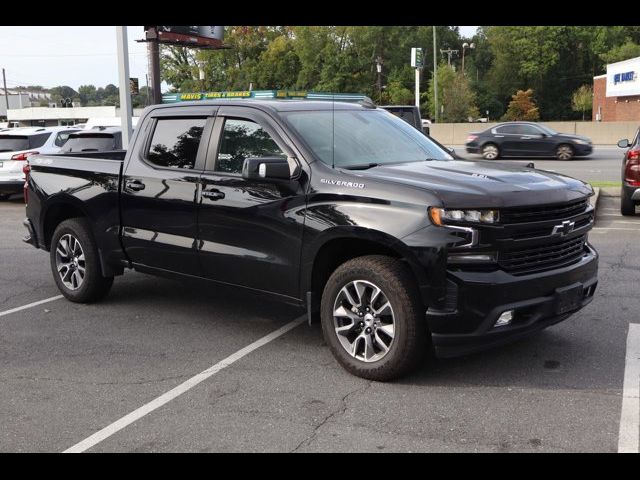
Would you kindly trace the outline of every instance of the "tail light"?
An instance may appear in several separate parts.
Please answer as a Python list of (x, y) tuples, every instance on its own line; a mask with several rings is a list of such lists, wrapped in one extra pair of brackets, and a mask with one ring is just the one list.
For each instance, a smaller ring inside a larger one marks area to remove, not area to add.
[(28, 202), (28, 186), (30, 171), (30, 166), (28, 162), (23, 166), (22, 170), (25, 175), (25, 182), (23, 188), (23, 193), (25, 204), (29, 203)]
[(476, 135), (469, 135), (467, 138), (466, 142), (469, 143), (474, 141), (479, 137)]
[(627, 151), (627, 158), (625, 166), (625, 182), (632, 186), (636, 187), (640, 187), (640, 148), (635, 148)]
[(18, 161), (26, 161), (29, 156), (36, 155), (40, 153), (36, 151), (31, 151), (33, 152), (27, 152), (16, 154), (11, 157), (11, 160)]

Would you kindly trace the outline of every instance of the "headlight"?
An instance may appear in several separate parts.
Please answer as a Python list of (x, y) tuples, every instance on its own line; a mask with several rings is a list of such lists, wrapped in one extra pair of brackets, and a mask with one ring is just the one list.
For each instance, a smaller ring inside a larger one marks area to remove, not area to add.
[(499, 218), (499, 212), (496, 210), (484, 210), (462, 209), (448, 209), (444, 208), (430, 207), (429, 210), (429, 216), (433, 223), (437, 225), (442, 225), (448, 222), (482, 223), (487, 224), (493, 224), (498, 222)]
[(581, 145), (588, 145), (591, 143), (589, 142), (584, 140), (576, 139), (575, 138), (574, 142)]

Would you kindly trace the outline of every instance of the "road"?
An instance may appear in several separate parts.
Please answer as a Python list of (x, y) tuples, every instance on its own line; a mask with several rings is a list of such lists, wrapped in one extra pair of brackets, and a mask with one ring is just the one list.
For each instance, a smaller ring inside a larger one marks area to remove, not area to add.
[[(530, 162), (534, 163), (536, 168), (553, 171), (571, 176), (589, 182), (621, 182), (621, 164), (624, 150), (614, 146), (595, 146), (594, 151), (589, 157), (578, 157), (570, 161), (560, 161), (553, 159), (538, 159), (540, 158), (498, 160), (502, 162), (524, 165)], [(464, 158), (473, 159), (481, 159), (481, 155), (469, 154), (465, 152), (464, 146), (458, 145), (453, 147), (458, 155)]]
[[(632, 420), (621, 423), (628, 323), (637, 321), (640, 298), (629, 286), (640, 284), (640, 257), (636, 254), (640, 217), (620, 217), (618, 198), (602, 197), (591, 240), (600, 253), (600, 282), (593, 303), (571, 318), (517, 343), (468, 357), (431, 362), (412, 375), (392, 383), (369, 382), (349, 375), (335, 362), (323, 340), (319, 325), (296, 327), (239, 358), (240, 350), (300, 317), (301, 311), (223, 287), (165, 280), (130, 272), (116, 279), (112, 293), (101, 303), (81, 306), (59, 298), (50, 273), (48, 255), (21, 242), (24, 208), (18, 200), (0, 203), (0, 250), (3, 262), (0, 287), (0, 451), (64, 451), (102, 430), (106, 436), (89, 447), (88, 451), (122, 452), (208, 451), (223, 452), (318, 452), (323, 451), (418, 452), (616, 452), (621, 429), (640, 436), (633, 416), (635, 399), (626, 396)], [(223, 360), (225, 366), (168, 401), (118, 430), (114, 423)], [(49, 302), (29, 307), (32, 302), (55, 298)]]

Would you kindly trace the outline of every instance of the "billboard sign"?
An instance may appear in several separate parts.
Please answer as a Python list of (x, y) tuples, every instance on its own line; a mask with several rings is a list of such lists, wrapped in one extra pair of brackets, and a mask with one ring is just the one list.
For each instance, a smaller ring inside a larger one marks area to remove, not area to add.
[(607, 65), (606, 86), (606, 97), (632, 96), (640, 95), (640, 57), (639, 57)]
[[(197, 47), (222, 48), (226, 48), (223, 43), (224, 31), (224, 26), (145, 26), (145, 32), (146, 30), (149, 38), (155, 38), (162, 43), (166, 43)], [(149, 37), (150, 31), (153, 36)]]
[(320, 100), (351, 101), (351, 102), (364, 101), (368, 99), (365, 95), (354, 93), (342, 93), (314, 92), (294, 90), (249, 90), (245, 91), (230, 91), (190, 93), (177, 93), (163, 94), (162, 103), (172, 103), (186, 101), (211, 100), (220, 99), (240, 99), (244, 98), (261, 99), (297, 99)]

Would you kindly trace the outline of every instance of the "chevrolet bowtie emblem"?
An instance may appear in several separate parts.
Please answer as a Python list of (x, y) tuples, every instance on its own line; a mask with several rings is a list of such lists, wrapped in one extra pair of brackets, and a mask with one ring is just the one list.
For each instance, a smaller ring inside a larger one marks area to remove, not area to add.
[(575, 226), (575, 222), (570, 221), (566, 220), (568, 221), (563, 221), (562, 224), (561, 224), (554, 226), (552, 231), (552, 235), (559, 235), (562, 237), (568, 234), (573, 231)]

